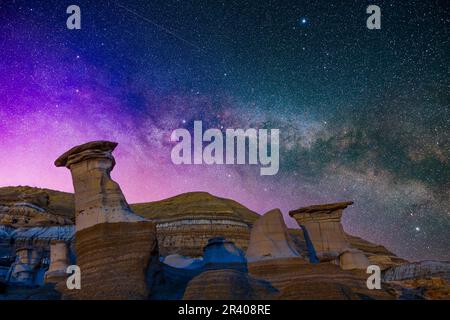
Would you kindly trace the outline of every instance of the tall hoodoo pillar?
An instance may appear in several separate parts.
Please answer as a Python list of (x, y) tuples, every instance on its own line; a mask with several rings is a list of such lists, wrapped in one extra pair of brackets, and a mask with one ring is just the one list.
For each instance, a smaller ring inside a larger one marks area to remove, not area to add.
[(118, 144), (114, 142), (104, 141), (94, 141), (72, 148), (61, 156), (55, 161), (55, 166), (60, 167), (65, 166), (71, 171), (75, 193), (76, 225), (76, 230), (79, 231), (101, 223), (114, 222), (122, 222), (145, 221), (145, 219), (133, 213), (127, 203), (119, 185), (111, 179), (110, 174), (116, 164), (112, 152)]
[(157, 246), (155, 224), (135, 214), (128, 205), (119, 185), (111, 179), (110, 174), (115, 164), (115, 160), (112, 154), (118, 143), (106, 141), (94, 141), (72, 148), (54, 162), (57, 167), (65, 166), (71, 171), (75, 193), (76, 226), (75, 243), (77, 263), (81, 270), (81, 290), (64, 291), (69, 298), (82, 299), (146, 299), (149, 293), (147, 289), (145, 272), (149, 262), (151, 254)]
[(316, 255), (318, 259), (322, 261), (335, 259), (343, 252), (350, 247), (343, 229), (341, 222), (342, 213), (345, 208), (354, 203), (350, 201), (319, 205), (315, 205), (294, 210), (289, 212), (289, 215), (294, 218), (302, 229), (306, 231), (305, 237), (310, 240)]

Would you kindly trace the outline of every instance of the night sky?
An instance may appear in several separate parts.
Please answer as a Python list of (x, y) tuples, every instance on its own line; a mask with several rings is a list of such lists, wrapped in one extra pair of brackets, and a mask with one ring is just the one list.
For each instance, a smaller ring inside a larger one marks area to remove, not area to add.
[[(0, 186), (29, 185), (73, 192), (70, 172), (53, 166), (54, 159), (72, 146), (98, 138), (120, 143), (115, 153), (117, 165), (112, 175), (120, 184), (130, 203), (156, 200), (190, 191), (207, 191), (215, 195), (232, 198), (260, 213), (276, 207), (282, 210), (290, 227), (297, 225), (286, 213), (302, 206), (338, 201), (352, 200), (356, 203), (345, 211), (343, 222), (347, 232), (385, 246), (400, 256), (412, 260), (433, 259), (450, 260), (450, 42), (450, 7), (446, 1), (292, 1), (176, 1), (10, 1), (0, 1)], [(208, 165), (177, 166), (171, 163), (171, 132), (178, 128), (192, 129), (194, 120), (203, 120), (203, 128), (280, 128), (280, 172), (273, 176), (259, 176), (259, 165)], [(381, 6), (381, 30), (367, 30), (367, 4)], [(68, 30), (66, 8), (73, 3), (81, 7), (81, 30)]]

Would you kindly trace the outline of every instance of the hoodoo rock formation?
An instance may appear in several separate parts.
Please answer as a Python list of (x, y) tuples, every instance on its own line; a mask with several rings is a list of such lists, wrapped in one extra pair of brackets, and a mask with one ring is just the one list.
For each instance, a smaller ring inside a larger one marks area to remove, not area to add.
[(62, 240), (52, 240), (50, 247), (50, 264), (48, 269), (45, 275), (45, 283), (57, 283), (61, 281), (65, 281), (67, 277), (66, 271), (69, 264), (69, 252), (68, 247), (66, 241)]
[(310, 255), (314, 255), (321, 261), (334, 260), (350, 246), (341, 223), (341, 217), (344, 209), (354, 202), (342, 202), (322, 205), (315, 205), (298, 209), (289, 212), (289, 215), (295, 219), (304, 232), (307, 242), (309, 242), (308, 248), (311, 250)]
[(100, 223), (145, 221), (145, 219), (133, 213), (126, 201), (118, 184), (110, 178), (110, 173), (115, 165), (115, 160), (111, 152), (116, 148), (117, 143), (105, 141), (94, 141), (72, 148), (61, 156), (54, 162), (57, 167), (65, 166), (71, 171), (75, 193), (76, 225), (76, 230), (80, 231)]
[(112, 153), (118, 143), (104, 141), (95, 141), (75, 147), (65, 153), (54, 162), (57, 167), (65, 166), (71, 171), (75, 192), (76, 227), (75, 242), (77, 258), (77, 264), (81, 269), (83, 280), (82, 289), (65, 292), (67, 298), (84, 299), (145, 299), (149, 294), (146, 283), (146, 272), (152, 253), (157, 245), (155, 224), (133, 213), (126, 201), (118, 184), (111, 179), (110, 173), (116, 163)]
[(246, 255), (248, 261), (256, 261), (266, 259), (271, 259), (293, 257), (299, 256), (299, 254), (295, 248), (295, 245), (284, 222), (281, 211), (277, 208), (266, 213), (255, 222), (251, 231), (250, 240)]
[(233, 200), (217, 197), (205, 192), (190, 192), (163, 200), (149, 203), (135, 204), (132, 207), (135, 212), (157, 223), (157, 234), (159, 247), (161, 255), (179, 254), (185, 256), (198, 257), (203, 255), (203, 249), (210, 239), (216, 237), (224, 237), (243, 250), (247, 250), (252, 223), (258, 219), (259, 215)]
[(35, 283), (36, 271), (40, 263), (40, 256), (38, 250), (37, 250), (30, 246), (23, 247), (17, 248), (16, 253), (16, 260), (11, 267), (9, 277), (9, 281), (13, 283), (21, 283), (27, 285), (32, 285)]
[[(129, 205), (118, 184), (111, 179), (110, 173), (116, 163), (112, 153), (118, 144), (106, 141), (94, 141), (72, 148), (55, 161), (56, 166), (65, 166), (71, 171), (75, 194), (29, 187), (0, 187), (0, 299), (243, 299), (450, 299), (450, 267), (448, 262), (427, 261), (410, 263), (398, 257), (384, 247), (345, 233), (341, 221), (342, 211), (353, 202), (344, 202), (312, 206), (291, 211), (290, 215), (299, 223), (300, 229), (287, 229), (280, 211), (276, 209), (261, 216), (233, 200), (217, 197), (206, 192), (190, 192), (159, 201)], [(371, 263), (383, 269), (381, 290), (369, 290), (366, 285), (368, 275), (365, 269)], [(81, 290), (68, 290), (66, 269), (69, 264), (79, 265), (81, 272)]]

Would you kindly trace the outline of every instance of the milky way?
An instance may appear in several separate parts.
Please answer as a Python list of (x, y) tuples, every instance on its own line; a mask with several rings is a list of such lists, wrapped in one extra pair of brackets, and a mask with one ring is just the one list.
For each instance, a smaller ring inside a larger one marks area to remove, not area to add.
[[(188, 2), (78, 1), (82, 16), (82, 30), (66, 29), (67, 4), (60, 1), (31, 2), (27, 1), (8, 1), (0, 5), (0, 185), (27, 185), (73, 191), (69, 172), (54, 167), (53, 162), (60, 154), (76, 144), (99, 139), (118, 141), (117, 164), (113, 174), (131, 203), (155, 200), (185, 192), (203, 190), (219, 196), (232, 198), (261, 213), (276, 207), (282, 210), (290, 227), (297, 225), (286, 213), (301, 206), (335, 201), (352, 200), (356, 203), (345, 211), (343, 222), (346, 231), (385, 246), (400, 256), (410, 259), (450, 259), (450, 168), (449, 164), (450, 94), (450, 13), (443, 2), (409, 1), (405, 4), (377, 1), (382, 11), (382, 30), (367, 30), (364, 2), (318, 1), (314, 4), (298, 1), (291, 3), (231, 1), (195, 4)], [(259, 166), (209, 166), (205, 165), (177, 166), (170, 161), (170, 133), (177, 128), (192, 129), (194, 120), (202, 120), (205, 128), (280, 128), (280, 172), (274, 176), (259, 176)]]

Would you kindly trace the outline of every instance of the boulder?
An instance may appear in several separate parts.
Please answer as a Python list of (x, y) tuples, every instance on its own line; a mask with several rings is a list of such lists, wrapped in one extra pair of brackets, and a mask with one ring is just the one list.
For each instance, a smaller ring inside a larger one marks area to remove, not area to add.
[(265, 259), (271, 259), (300, 256), (296, 250), (287, 228), (284, 222), (281, 211), (277, 208), (266, 213), (255, 222), (251, 231), (249, 244), (246, 255), (249, 262)]
[(362, 251), (355, 249), (349, 249), (345, 251), (339, 256), (339, 263), (340, 267), (344, 270), (350, 270), (357, 269), (366, 270), (369, 265), (371, 264), (368, 259)]

